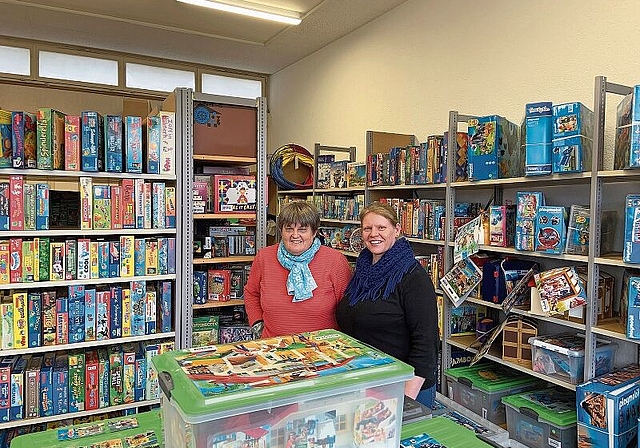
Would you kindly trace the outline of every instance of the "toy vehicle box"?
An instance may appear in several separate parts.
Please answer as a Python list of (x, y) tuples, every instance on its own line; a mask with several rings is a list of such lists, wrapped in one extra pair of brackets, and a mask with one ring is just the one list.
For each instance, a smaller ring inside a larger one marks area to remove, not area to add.
[(525, 176), (551, 174), (552, 170), (552, 141), (553, 135), (552, 102), (538, 102), (536, 103), (530, 103), (525, 106), (525, 135), (524, 139), (525, 149)]
[(636, 437), (637, 431), (637, 420), (640, 415), (640, 368), (635, 365), (629, 365), (613, 372), (595, 378), (577, 386), (576, 391), (576, 398), (579, 440), (590, 441), (591, 445), (587, 444), (579, 446), (610, 447), (617, 446), (621, 447), (632, 446), (627, 443)]
[(507, 427), (511, 438), (516, 440), (532, 448), (565, 447), (575, 447), (577, 438), (575, 394), (571, 391), (555, 387), (502, 397), (502, 402), (506, 405)]
[(519, 141), (518, 126), (503, 117), (493, 115), (470, 120), (468, 126), (468, 180), (480, 180), (523, 176), (524, 172), (524, 166)]
[[(221, 446), (226, 441), (236, 440), (250, 434), (256, 446), (284, 446), (284, 440), (278, 441), (278, 437), (290, 438), (301, 446), (364, 446), (374, 442), (377, 447), (398, 448), (403, 404), (404, 381), (412, 377), (412, 368), (335, 330), (320, 331), (202, 348), (169, 352), (153, 357), (152, 362), (158, 372), (163, 395), (163, 420), (166, 431), (171, 430), (170, 445), (191, 448)], [(345, 430), (338, 427), (339, 422), (348, 422)]]
[[(562, 333), (558, 335), (533, 337), (529, 339), (532, 349), (533, 371), (551, 376), (573, 384), (577, 384), (583, 381), (585, 346), (584, 338), (572, 333)], [(613, 369), (615, 353), (617, 348), (617, 344), (598, 340), (594, 357), (596, 375), (601, 375), (609, 372)]]
[(511, 369), (496, 364), (477, 364), (473, 366), (450, 368), (445, 371), (447, 379), (447, 387), (449, 398), (493, 423), (501, 425), (506, 422), (505, 408), (501, 401), (502, 397), (541, 387), (541, 382), (530, 376), (517, 374)]

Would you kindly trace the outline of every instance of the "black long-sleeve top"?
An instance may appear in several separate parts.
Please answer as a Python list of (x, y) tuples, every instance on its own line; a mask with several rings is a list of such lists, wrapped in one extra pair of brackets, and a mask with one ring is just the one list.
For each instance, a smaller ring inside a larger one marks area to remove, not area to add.
[(405, 274), (388, 298), (371, 301), (360, 301), (353, 306), (349, 306), (349, 297), (345, 296), (338, 305), (336, 312), (337, 321), (341, 331), (386, 353), (414, 367), (416, 375), (426, 379), (421, 389), (428, 388), (435, 384), (436, 378), (439, 339), (438, 335), (436, 295), (432, 281), (422, 266), (417, 264), (414, 268)]

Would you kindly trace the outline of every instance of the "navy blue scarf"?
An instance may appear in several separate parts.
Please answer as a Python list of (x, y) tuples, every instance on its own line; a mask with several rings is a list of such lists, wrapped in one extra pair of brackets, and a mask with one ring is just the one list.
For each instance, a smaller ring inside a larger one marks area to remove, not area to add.
[(374, 301), (379, 298), (386, 299), (394, 290), (405, 274), (411, 270), (418, 262), (415, 258), (409, 242), (404, 238), (399, 238), (388, 251), (384, 253), (377, 263), (372, 264), (373, 255), (366, 247), (360, 254), (356, 262), (355, 272), (345, 292), (349, 299), (349, 305), (353, 306), (359, 302), (367, 300)]

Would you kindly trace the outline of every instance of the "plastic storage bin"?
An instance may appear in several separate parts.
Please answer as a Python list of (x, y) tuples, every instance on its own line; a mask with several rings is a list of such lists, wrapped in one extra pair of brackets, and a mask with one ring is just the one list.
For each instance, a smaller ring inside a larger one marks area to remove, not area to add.
[(568, 390), (557, 388), (549, 388), (503, 397), (502, 401), (506, 407), (507, 427), (510, 437), (532, 448), (575, 448), (577, 444), (577, 423), (575, 399), (575, 394)]
[(388, 448), (399, 447), (405, 381), (412, 378), (413, 371), (411, 367), (335, 330), (322, 330), (316, 332), (164, 353), (151, 359), (159, 376), (165, 434), (171, 434), (171, 446), (190, 448), (241, 448), (245, 442), (250, 446), (292, 447), (313, 446), (336, 447), (365, 445)]
[(501, 397), (541, 387), (542, 383), (529, 375), (521, 375), (508, 368), (492, 364), (481, 364), (468, 367), (451, 368), (444, 371), (447, 377), (448, 393), (449, 397), (461, 405), (495, 424), (500, 425), (506, 422), (505, 408), (501, 401)]
[[(572, 333), (563, 333), (558, 335), (530, 337), (529, 342), (532, 347), (532, 353), (533, 371), (555, 377), (573, 384), (577, 384), (583, 382), (584, 362), (584, 351), (585, 345), (584, 338)], [(598, 376), (609, 372), (613, 369), (615, 352), (618, 344), (597, 340), (595, 358), (595, 375)]]

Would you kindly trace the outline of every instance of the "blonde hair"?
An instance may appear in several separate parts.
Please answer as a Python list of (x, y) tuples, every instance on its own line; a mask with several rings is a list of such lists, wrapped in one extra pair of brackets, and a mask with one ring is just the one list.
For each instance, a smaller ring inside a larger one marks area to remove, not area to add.
[(361, 225), (364, 218), (367, 214), (372, 213), (379, 215), (387, 219), (395, 227), (398, 223), (398, 217), (397, 213), (394, 208), (389, 205), (385, 203), (377, 202), (373, 202), (372, 204), (362, 210), (360, 214), (360, 219)]
[(281, 233), (285, 226), (289, 226), (297, 224), (308, 227), (314, 232), (316, 232), (320, 225), (320, 216), (317, 208), (313, 205), (306, 201), (292, 201), (283, 206), (277, 218), (277, 227)]

